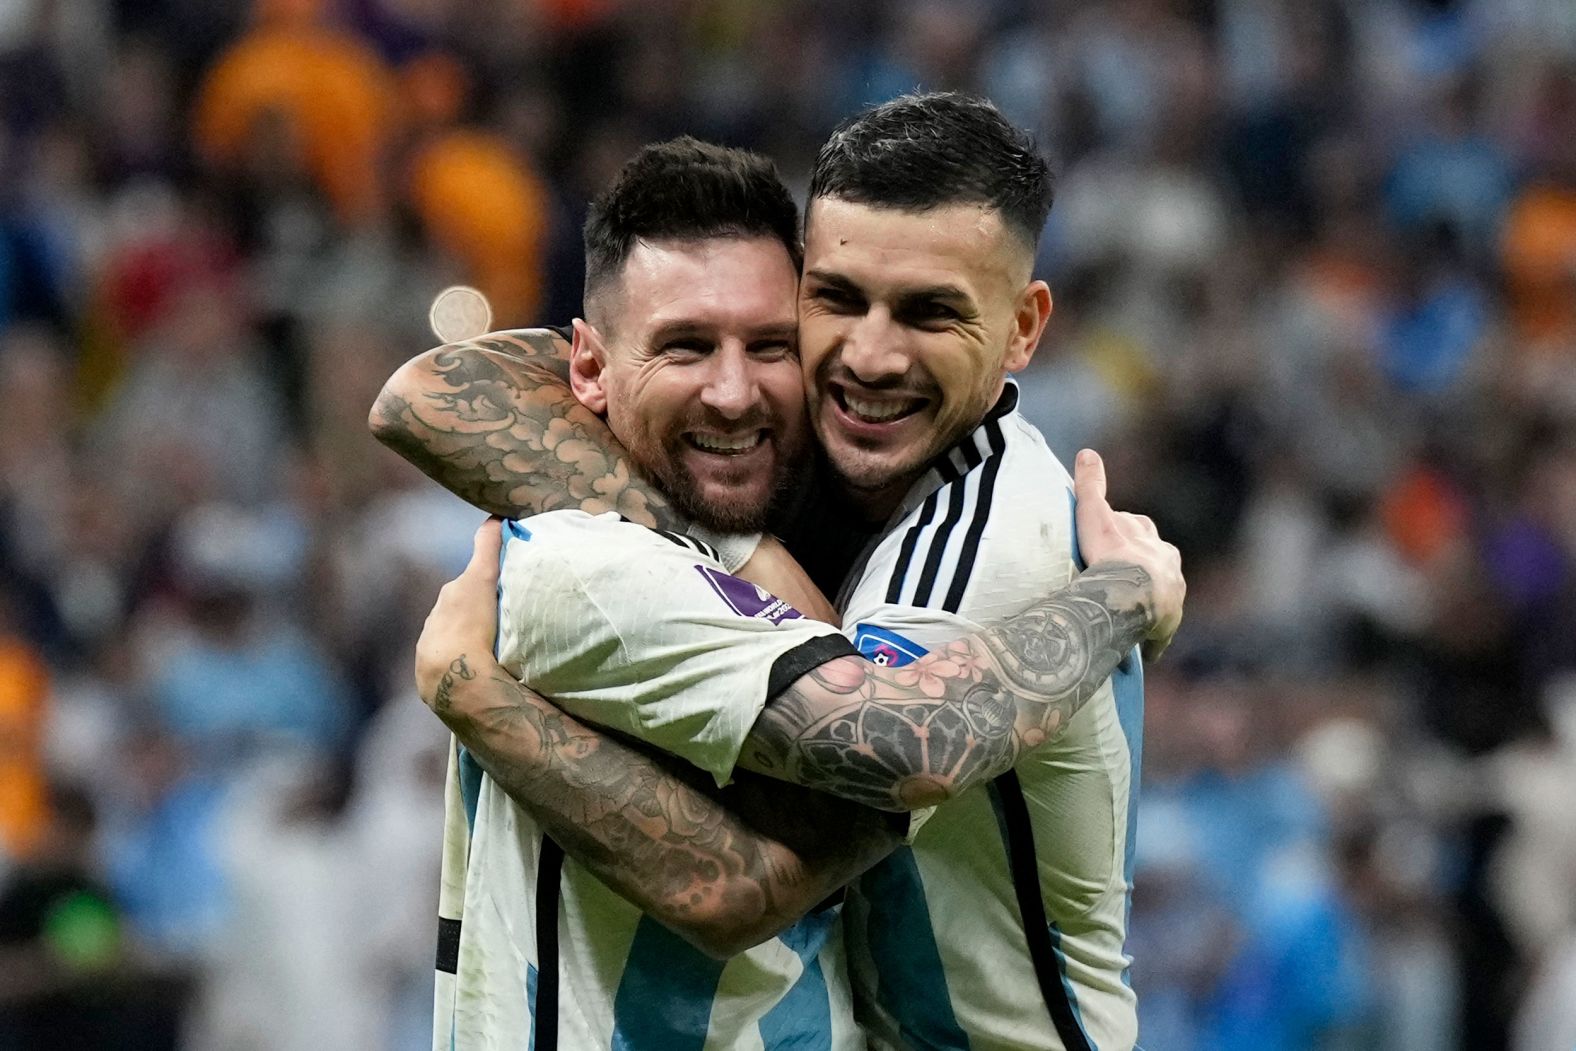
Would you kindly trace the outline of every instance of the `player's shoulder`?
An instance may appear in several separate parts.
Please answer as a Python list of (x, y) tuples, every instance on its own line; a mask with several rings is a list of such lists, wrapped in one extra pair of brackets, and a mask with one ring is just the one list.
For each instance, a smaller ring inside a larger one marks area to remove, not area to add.
[(978, 534), (980, 542), (1010, 538), (1025, 530), (1044, 536), (1067, 527), (1072, 498), (1072, 477), (1034, 426), (1015, 411), (987, 418), (976, 430), (935, 462), (925, 487), (917, 488), (883, 543), (900, 547), (909, 531), (917, 534), (951, 532), (961, 528)]
[(711, 544), (682, 533), (649, 527), (633, 522), (614, 512), (592, 514), (580, 509), (561, 509), (503, 522), (505, 544), (517, 541), (534, 545), (536, 550), (567, 548), (588, 562), (617, 561), (645, 556), (652, 552), (665, 553), (678, 552), (687, 558), (697, 555), (720, 561), (720, 555)]
[(591, 514), (579, 509), (564, 509), (504, 522), (500, 577), (510, 591), (530, 586), (594, 592), (603, 597), (663, 589), (698, 566), (722, 571), (719, 553), (708, 544), (687, 535), (650, 528), (628, 520), (613, 512)]
[(934, 464), (927, 487), (916, 488), (905, 510), (876, 544), (848, 595), (849, 605), (861, 608), (873, 601), (967, 612), (987, 597), (1008, 601), (1020, 591), (1038, 595), (1048, 586), (1061, 586), (1074, 570), (1072, 480), (1035, 428), (1014, 411), (990, 416), (972, 433)]

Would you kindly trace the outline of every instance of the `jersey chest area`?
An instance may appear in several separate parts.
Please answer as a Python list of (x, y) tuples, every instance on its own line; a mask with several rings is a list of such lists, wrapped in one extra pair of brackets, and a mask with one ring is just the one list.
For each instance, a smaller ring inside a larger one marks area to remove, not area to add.
[(519, 1046), (518, 1033), (555, 1032), (559, 1048), (676, 1047), (785, 1049), (803, 1047), (850, 1048), (857, 1046), (846, 969), (843, 965), (841, 906), (808, 915), (779, 936), (725, 961), (705, 954), (613, 892), (588, 869), (559, 853), (536, 822), (485, 777), (476, 806), (465, 892), (465, 919), (460, 944), (454, 1031), (466, 1037), (460, 1046), (491, 1047)]

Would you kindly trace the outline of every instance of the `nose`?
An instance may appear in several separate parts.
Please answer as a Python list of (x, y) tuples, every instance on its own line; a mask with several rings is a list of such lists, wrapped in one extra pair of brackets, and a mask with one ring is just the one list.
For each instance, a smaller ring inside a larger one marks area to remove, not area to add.
[(701, 402), (725, 419), (734, 420), (742, 418), (756, 406), (760, 396), (754, 365), (742, 343), (725, 343), (711, 355), (709, 375), (701, 393)]
[(860, 382), (874, 385), (903, 375), (908, 371), (909, 361), (902, 348), (900, 328), (884, 306), (876, 305), (855, 321), (845, 334), (838, 359)]

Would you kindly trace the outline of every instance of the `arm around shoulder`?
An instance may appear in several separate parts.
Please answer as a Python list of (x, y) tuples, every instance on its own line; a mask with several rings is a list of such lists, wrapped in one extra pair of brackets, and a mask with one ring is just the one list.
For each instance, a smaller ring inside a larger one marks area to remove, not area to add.
[(719, 790), (706, 774), (671, 756), (650, 753), (573, 719), (510, 677), (485, 655), (478, 670), (463, 656), (422, 693), (497, 784), (541, 823), (564, 850), (620, 895), (710, 955), (726, 959), (786, 929), (897, 846), (900, 835), (886, 814), (768, 779), (746, 776)]
[(550, 510), (579, 508), (594, 514), (612, 510), (643, 524), (674, 528), (680, 525), (662, 497), (636, 474), (603, 419), (576, 400), (568, 380), (568, 344), (554, 331), (541, 329), (497, 333), (432, 349), (401, 366), (384, 386), (368, 416), (373, 435), (447, 489), (486, 512), (514, 518)]

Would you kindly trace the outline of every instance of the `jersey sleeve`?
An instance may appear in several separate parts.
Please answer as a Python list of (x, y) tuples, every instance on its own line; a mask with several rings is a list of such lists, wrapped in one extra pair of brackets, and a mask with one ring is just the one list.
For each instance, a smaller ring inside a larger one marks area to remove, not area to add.
[(709, 555), (637, 526), (571, 511), (518, 522), (507, 536), (500, 579), (499, 663), (576, 717), (631, 736), (687, 760), (727, 784), (747, 735), (767, 701), (813, 667), (854, 651), (835, 627), (805, 618), (787, 603), (727, 573)]

